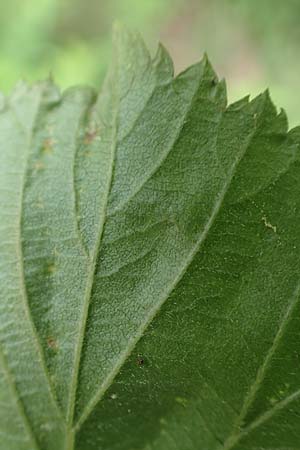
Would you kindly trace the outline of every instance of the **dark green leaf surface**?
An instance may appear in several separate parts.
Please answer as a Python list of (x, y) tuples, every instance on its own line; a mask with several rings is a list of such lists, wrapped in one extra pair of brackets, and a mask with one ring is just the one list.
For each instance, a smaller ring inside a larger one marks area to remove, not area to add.
[(224, 82), (219, 82), (206, 58), (174, 79), (172, 62), (162, 45), (152, 59), (140, 38), (134, 34), (117, 29), (113, 65), (99, 96), (89, 88), (71, 88), (61, 95), (51, 81), (30, 87), (19, 85), (11, 97), (4, 100), (0, 114), (0, 450), (300, 450), (300, 249), (300, 194), (299, 129), (288, 132), (284, 112), (278, 114), (267, 92), (250, 102), (247, 98), (227, 107)]

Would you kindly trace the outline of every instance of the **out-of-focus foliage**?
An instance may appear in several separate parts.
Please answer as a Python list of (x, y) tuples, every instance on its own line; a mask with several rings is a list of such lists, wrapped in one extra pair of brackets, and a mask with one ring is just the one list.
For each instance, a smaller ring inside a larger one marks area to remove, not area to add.
[(65, 86), (80, 83), (89, 83), (100, 86), (111, 53), (111, 23), (117, 18), (134, 28), (140, 29), (151, 47), (155, 46), (158, 37), (162, 39), (172, 54), (177, 71), (199, 59), (204, 51), (208, 52), (219, 73), (225, 76), (228, 82), (230, 100), (249, 93), (253, 94), (267, 87), (271, 88), (275, 102), (287, 109), (292, 123), (300, 123), (300, 109), (298, 97), (294, 93), (298, 91), (300, 65), (298, 56), (300, 47), (300, 2), (295, 0), (172, 0), (11, 0), (0, 4), (0, 90), (9, 91), (19, 78), (34, 79), (48, 77), (51, 73), (60, 85)]
[(102, 79), (110, 57), (111, 39), (111, 25), (115, 18), (119, 18), (133, 27), (139, 28), (149, 35), (158, 36), (161, 29), (172, 15), (172, 11), (180, 1), (176, 0), (151, 0), (147, 1), (133, 0), (112, 0), (108, 1), (98, 0), (11, 0), (0, 5), (0, 89), (7, 91), (22, 77), (30, 80), (47, 77), (50, 73), (54, 75), (56, 80), (63, 86), (79, 83), (91, 83), (99, 85)]

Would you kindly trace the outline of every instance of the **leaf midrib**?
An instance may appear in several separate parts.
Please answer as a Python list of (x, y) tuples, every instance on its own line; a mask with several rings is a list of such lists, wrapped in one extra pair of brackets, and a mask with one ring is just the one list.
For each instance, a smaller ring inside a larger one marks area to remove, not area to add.
[[(117, 131), (118, 127), (117, 123), (118, 119), (118, 109), (117, 105), (114, 109), (113, 123), (112, 126), (113, 131), (111, 147), (111, 162), (109, 165), (110, 171), (107, 178), (107, 185), (105, 193), (106, 193), (100, 215), (99, 227), (92, 257), (90, 260), (89, 274), (87, 280), (83, 303), (83, 309), (80, 323), (78, 339), (74, 363), (74, 367), (70, 390), (70, 398), (67, 411), (66, 420), (69, 433), (69, 439), (67, 439), (66, 445), (67, 450), (72, 450), (74, 446), (74, 431), (73, 424), (75, 411), (76, 397), (79, 379), (80, 362), (81, 362), (83, 344), (85, 335), (93, 286), (99, 253), (101, 246), (105, 225), (107, 218), (107, 210), (112, 186), (115, 163), (115, 159), (117, 140)], [(116, 103), (119, 104), (119, 96), (116, 96)]]

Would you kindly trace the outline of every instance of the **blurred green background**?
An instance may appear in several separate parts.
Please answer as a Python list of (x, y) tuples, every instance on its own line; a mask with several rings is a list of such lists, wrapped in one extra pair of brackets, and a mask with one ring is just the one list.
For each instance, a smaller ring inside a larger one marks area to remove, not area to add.
[(174, 60), (176, 73), (199, 59), (206, 50), (219, 75), (226, 77), (230, 101), (249, 93), (253, 95), (269, 87), (275, 104), (286, 109), (291, 125), (300, 124), (299, 72), (300, 32), (300, 0), (97, 0), (0, 0), (0, 89), (8, 93), (18, 79), (23, 78), (30, 81), (45, 78), (52, 74), (56, 82), (64, 87), (80, 83), (88, 83), (98, 87), (101, 83), (110, 58), (111, 48), (111, 25), (116, 18), (128, 25), (141, 31), (152, 50), (160, 39), (169, 50)]

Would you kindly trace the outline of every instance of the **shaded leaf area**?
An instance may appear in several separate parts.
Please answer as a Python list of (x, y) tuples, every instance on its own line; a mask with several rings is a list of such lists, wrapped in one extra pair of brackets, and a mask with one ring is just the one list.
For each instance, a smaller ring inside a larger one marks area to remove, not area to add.
[(284, 112), (277, 113), (267, 92), (251, 101), (247, 98), (227, 107), (225, 83), (219, 82), (206, 57), (174, 79), (171, 59), (162, 45), (152, 59), (139, 36), (117, 28), (113, 65), (99, 94), (87, 87), (73, 88), (61, 94), (50, 81), (30, 87), (21, 84), (3, 103), (0, 115), (0, 346), (0, 448), (4, 450), (209, 450), (299, 449), (300, 360), (299, 349), (299, 261), (300, 227), (299, 128), (288, 132)]

